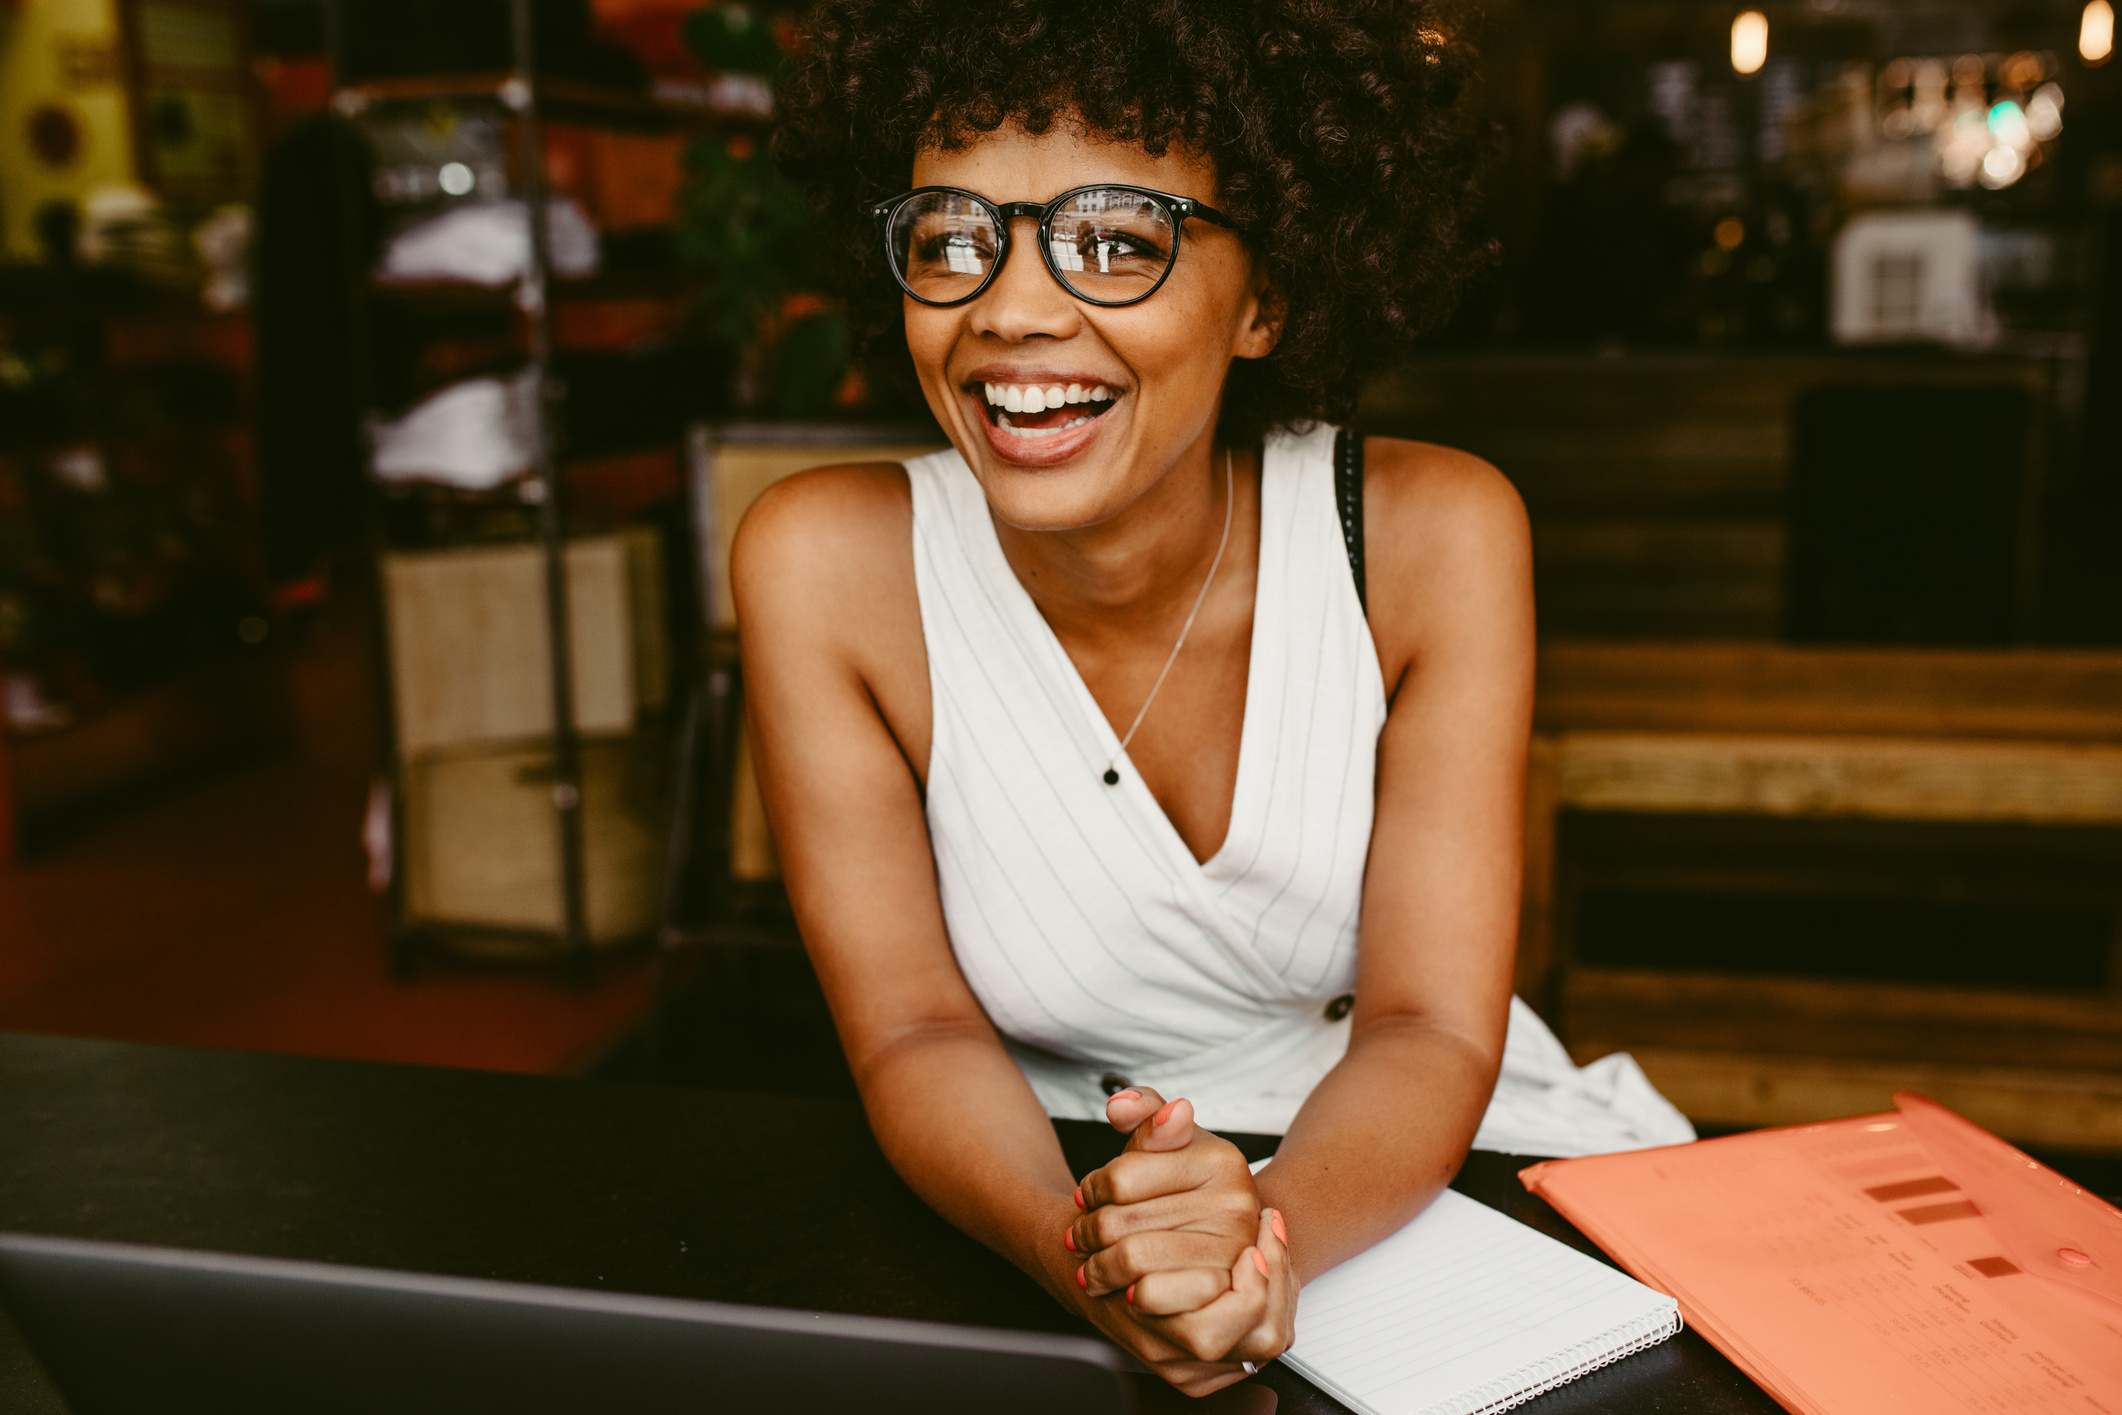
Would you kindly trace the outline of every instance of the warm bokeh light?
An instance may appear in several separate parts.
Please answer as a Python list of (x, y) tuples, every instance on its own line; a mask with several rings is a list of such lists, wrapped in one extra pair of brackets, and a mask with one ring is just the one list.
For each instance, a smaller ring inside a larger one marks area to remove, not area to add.
[(2039, 141), (2050, 141), (2059, 135), (2062, 129), (2062, 112), (2064, 96), (2059, 85), (2050, 82), (2037, 89), (2028, 102), (2026, 116), (2031, 136)]
[(2082, 14), (2078, 48), (2082, 59), (2089, 64), (2103, 64), (2112, 54), (2114, 29), (2114, 12), (2109, 0), (2088, 0)]
[(1994, 190), (1999, 190), (2014, 184), (2026, 172), (2026, 163), (2019, 151), (2009, 145), (1999, 144), (1988, 151), (1981, 160), (1979, 179), (1984, 187)]
[[(1733, 22), (1731, 33), (1731, 65), (1738, 74), (1746, 75), (1758, 72), (1766, 61), (1768, 47), (1768, 20), (1763, 12), (1750, 10), (1739, 14)], [(2107, 0), (2090, 0), (2105, 8)]]

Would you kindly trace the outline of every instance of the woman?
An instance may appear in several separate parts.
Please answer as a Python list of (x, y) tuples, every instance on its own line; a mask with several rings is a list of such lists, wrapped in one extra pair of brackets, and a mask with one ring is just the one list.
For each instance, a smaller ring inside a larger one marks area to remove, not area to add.
[[(1479, 459), (1430, 445), (1370, 438), (1337, 504), (1334, 431), (1364, 379), (1442, 317), (1467, 258), (1462, 228), (1475, 145), (1458, 97), (1468, 61), (1451, 22), (1418, 0), (1150, 4), (1085, 10), (1034, 0), (828, 0), (812, 14), (784, 94), (780, 154), (843, 235), (856, 308), (909, 368), (956, 450), (909, 464), (824, 468), (776, 487), (743, 523), (733, 563), (756, 755), (792, 901), (880, 1143), (922, 1197), (1185, 1391), (1206, 1394), (1286, 1348), (1300, 1284), (1403, 1226), (1454, 1173), (1482, 1121), (1505, 1056), (1534, 649), (1528, 532), (1512, 487)], [(1128, 1153), (1076, 1186), (1048, 1115), (1107, 1119), (1131, 1136)], [(1511, 1043), (1564, 1090), (1589, 1088), (1527, 1012)], [(1286, 1136), (1257, 1177), (1215, 1128)]]

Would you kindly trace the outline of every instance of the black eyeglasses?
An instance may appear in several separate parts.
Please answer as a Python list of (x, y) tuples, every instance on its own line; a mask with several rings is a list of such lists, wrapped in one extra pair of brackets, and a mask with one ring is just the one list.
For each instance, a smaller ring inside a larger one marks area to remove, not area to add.
[(891, 271), (905, 292), (920, 303), (946, 308), (974, 300), (990, 285), (1010, 254), (1012, 223), (1023, 218), (1039, 222), (1039, 248), (1049, 271), (1071, 294), (1088, 303), (1110, 308), (1135, 304), (1157, 292), (1176, 263), (1184, 221), (1193, 216), (1233, 230), (1237, 224), (1217, 210), (1190, 198), (1125, 185), (1097, 185), (1075, 188), (1042, 205), (1028, 202), (994, 203), (973, 192), (949, 187), (922, 187), (875, 204), (871, 210), (883, 233)]

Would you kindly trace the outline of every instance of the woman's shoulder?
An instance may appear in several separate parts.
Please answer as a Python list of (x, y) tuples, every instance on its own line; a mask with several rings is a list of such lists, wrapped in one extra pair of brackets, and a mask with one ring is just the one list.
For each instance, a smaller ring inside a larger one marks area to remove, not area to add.
[(1471, 453), (1433, 443), (1386, 437), (1367, 437), (1364, 449), (1364, 504), (1367, 542), (1405, 549), (1420, 545), (1434, 552), (1456, 546), (1473, 549), (1497, 539), (1517, 540), (1526, 534), (1526, 513), (1516, 488), (1493, 463)]
[(1392, 438), (1368, 438), (1365, 447), (1364, 509), (1369, 615), (1382, 654), (1409, 663), (1445, 638), (1456, 638), (1463, 633), (1495, 634), (1530, 620), (1532, 556), (1530, 530), (1523, 502), (1514, 486), (1495, 466), (1476, 455), (1435, 444)]
[(823, 466), (784, 477), (762, 491), (740, 519), (732, 554), (732, 574), (744, 575), (748, 571), (772, 574), (801, 566), (816, 570), (822, 562), (850, 555), (861, 561), (897, 546), (903, 552), (912, 513), (910, 486), (905, 468), (897, 463), (855, 463)]
[(914, 590), (910, 552), (912, 504), (907, 472), (898, 462), (829, 465), (790, 475), (766, 488), (746, 511), (735, 534), (730, 571), (740, 619), (770, 604), (835, 615), (853, 607), (891, 602)]

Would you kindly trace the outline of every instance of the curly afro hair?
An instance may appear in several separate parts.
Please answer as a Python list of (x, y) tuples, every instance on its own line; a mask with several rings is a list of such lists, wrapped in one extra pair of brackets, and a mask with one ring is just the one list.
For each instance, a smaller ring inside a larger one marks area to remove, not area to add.
[(1161, 0), (1069, 10), (1049, 0), (822, 0), (809, 13), (780, 86), (776, 158), (805, 187), (844, 253), (850, 312), (859, 340), (886, 377), (909, 372), (900, 303), (868, 206), (907, 187), (916, 151), (931, 144), (950, 148), (1011, 122), (1037, 135), (1069, 121), (1160, 155), (1176, 142), (1214, 162), (1220, 207), (1267, 266), (1284, 325), (1270, 357), (1236, 362), (1224, 400), (1223, 435), (1248, 441), (1274, 425), (1349, 418), (1363, 381), (1449, 317), (1464, 279), (1486, 258), (1468, 233), (1485, 143), (1467, 101), (1473, 58), (1465, 16), (1444, 0)]

